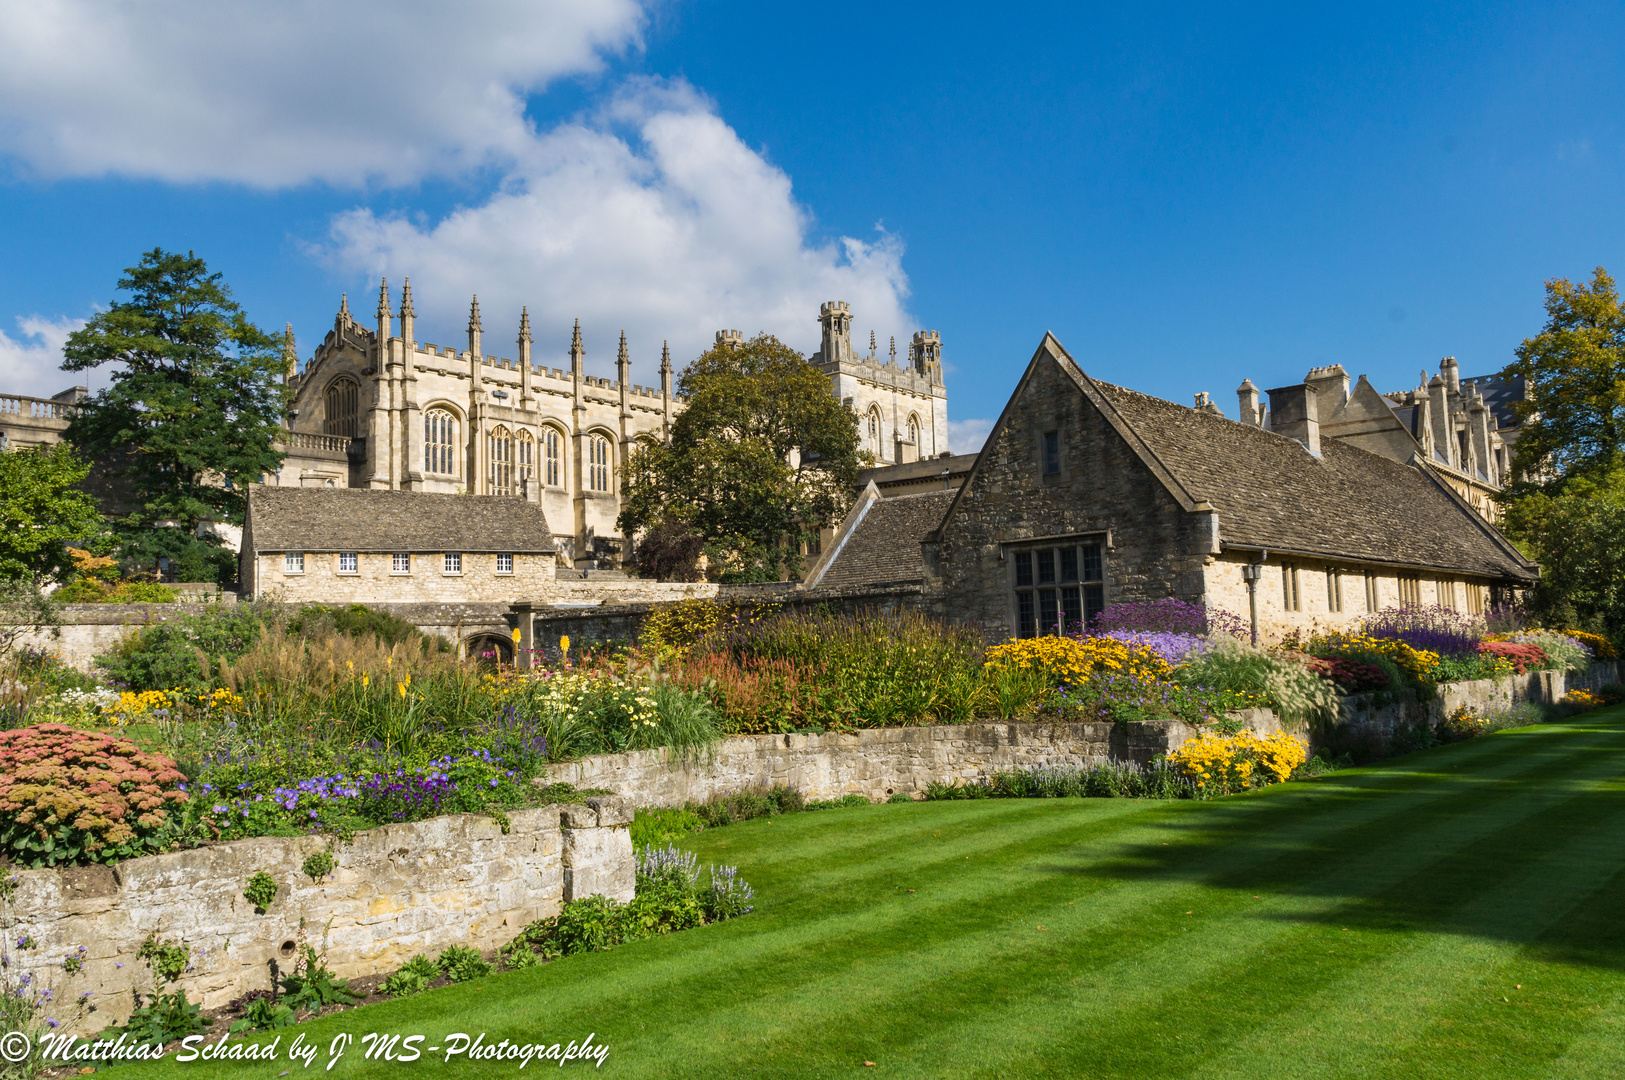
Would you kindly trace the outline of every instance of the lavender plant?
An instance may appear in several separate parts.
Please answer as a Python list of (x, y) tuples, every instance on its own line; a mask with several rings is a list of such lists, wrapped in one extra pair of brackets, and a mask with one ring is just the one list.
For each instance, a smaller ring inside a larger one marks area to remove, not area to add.
[(1414, 649), (1434, 652), (1442, 656), (1476, 655), (1478, 642), (1485, 636), (1485, 622), (1482, 617), (1467, 615), (1443, 606), (1406, 605), (1384, 609), (1367, 617), (1362, 623), (1363, 633), (1373, 638), (1403, 641)]

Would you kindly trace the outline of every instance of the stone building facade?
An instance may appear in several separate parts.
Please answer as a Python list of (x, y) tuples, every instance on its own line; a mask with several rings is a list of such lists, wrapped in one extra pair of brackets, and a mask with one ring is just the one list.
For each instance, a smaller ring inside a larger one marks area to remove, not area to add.
[(89, 394), (85, 386), (74, 386), (47, 399), (20, 395), (0, 394), (0, 450), (10, 449), (14, 450), (54, 445), (60, 441), (74, 415), (76, 404)]
[(1301, 628), (1348, 626), (1372, 611), (1401, 604), (1439, 604), (1472, 613), (1534, 581), (1539, 570), (1503, 539), (1429, 460), (1418, 453), (1404, 463), (1338, 438), (1322, 438), (1313, 414), (1314, 389), (1306, 385), (1272, 391), (1270, 427), (1231, 421), (1204, 400), (1192, 409), (1090, 379), (1052, 336), (1046, 335), (963, 484), (955, 490), (885, 498), (871, 485), (808, 579), (876, 588), (918, 580), (921, 605), (949, 619), (977, 623), (990, 641), (1072, 628), (1115, 602), (1179, 597), (1253, 618), (1263, 639)]
[(833, 393), (859, 416), (860, 448), (868, 452), (876, 465), (903, 464), (937, 456), (948, 451), (946, 391), (942, 373), (942, 342), (938, 331), (914, 332), (905, 365), (897, 364), (895, 337), (891, 340), (889, 360), (880, 361), (872, 332), (867, 357), (856, 355), (851, 342), (851, 310), (845, 301), (832, 301), (822, 304), (819, 319), (822, 334), (820, 351), (808, 359), (829, 376)]
[[(289, 380), (293, 395), (286, 461), (269, 485), (478, 494), (521, 499), (541, 508), (555, 529), (553, 541), (564, 559), (579, 567), (613, 567), (630, 553), (617, 528), (621, 470), (639, 436), (665, 436), (684, 403), (673, 393), (670, 351), (663, 347), (658, 388), (631, 384), (628, 342), (621, 334), (614, 380), (588, 375), (579, 323), (574, 330), (565, 368), (550, 367), (534, 358), (528, 312), (519, 313), (516, 361), (483, 353), (483, 322), (476, 297), (471, 307), (466, 349), (448, 348), (417, 340), (409, 282), (395, 310), (387, 285), (381, 286), (373, 327), (355, 321), (344, 299), (331, 330), (301, 370), (289, 343)], [(830, 377), (832, 391), (858, 413), (865, 443), (879, 462), (912, 461), (946, 450), (946, 392), (941, 382), (941, 337), (931, 330), (915, 334), (907, 367), (852, 356), (849, 309), (844, 301), (829, 301), (822, 308), (823, 348), (810, 359)], [(744, 340), (737, 329), (717, 332), (718, 344)]]
[(359, 488), (307, 489), (254, 486), (249, 489), (239, 561), (243, 596), (274, 596), (291, 603), (509, 603), (518, 597), (546, 597), (555, 592), (556, 547), (542, 507), (530, 501), (491, 496), (465, 496)]

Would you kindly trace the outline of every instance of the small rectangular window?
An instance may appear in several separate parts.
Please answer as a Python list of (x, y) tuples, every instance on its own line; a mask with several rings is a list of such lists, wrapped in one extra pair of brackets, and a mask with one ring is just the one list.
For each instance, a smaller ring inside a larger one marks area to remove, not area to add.
[(1060, 548), (1060, 581), (1064, 584), (1079, 581), (1077, 549), (1073, 547)]
[(1343, 608), (1342, 583), (1341, 572), (1334, 569), (1328, 569), (1326, 573), (1327, 595), (1328, 610), (1332, 612), (1341, 612)]
[(1406, 606), (1420, 606), (1420, 579), (1413, 575), (1401, 575), (1398, 580), (1398, 594), (1401, 605)]
[(444, 559), (443, 572), (446, 574), (462, 574), (462, 553), (444, 553)]
[(1083, 567), (1082, 580), (1089, 582), (1100, 582), (1103, 577), (1101, 548), (1097, 545), (1091, 545), (1083, 548)]
[(1287, 611), (1301, 611), (1301, 594), (1299, 590), (1299, 575), (1297, 567), (1287, 565), (1283, 565), (1282, 570), (1283, 592), (1283, 609)]
[(358, 557), (357, 553), (351, 552), (340, 553), (338, 557), (338, 569), (340, 573), (356, 573), (358, 570)]
[(1032, 561), (1032, 552), (1020, 552), (1015, 555), (1015, 564), (1016, 586), (1019, 588), (1032, 586), (1033, 582)]
[(1377, 612), (1380, 608), (1380, 593), (1378, 576), (1374, 572), (1368, 571), (1364, 574), (1366, 607), (1368, 612)]
[(1059, 433), (1055, 431), (1043, 433), (1043, 473), (1047, 476), (1060, 474), (1060, 466)]
[(1023, 636), (1078, 633), (1100, 613), (1104, 606), (1103, 563), (1101, 546), (1069, 544), (1056, 547), (1042, 547), (1014, 553), (1014, 596), (1017, 634)]
[(1018, 617), (1018, 636), (1025, 638), (1036, 636), (1036, 618), (1034, 596), (1031, 591), (1017, 593)]
[(1440, 579), (1437, 584), (1438, 603), (1440, 607), (1455, 609), (1457, 605), (1455, 583), (1452, 581)]
[(304, 553), (289, 552), (285, 554), (285, 573), (304, 573)]
[(392, 573), (410, 573), (410, 553), (394, 553), (392, 556)]
[(1039, 584), (1055, 584), (1055, 551), (1051, 549), (1037, 551), (1037, 580)]
[(496, 573), (501, 574), (511, 574), (513, 571), (513, 555), (510, 553), (499, 553), (496, 557)]

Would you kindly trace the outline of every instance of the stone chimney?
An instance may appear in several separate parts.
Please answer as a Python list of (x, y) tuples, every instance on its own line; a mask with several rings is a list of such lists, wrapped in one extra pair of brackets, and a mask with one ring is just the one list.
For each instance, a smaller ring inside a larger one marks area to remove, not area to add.
[(1445, 378), (1436, 374), (1428, 383), (1429, 408), (1434, 452), (1438, 459), (1456, 466), (1458, 454), (1452, 430), (1452, 422), (1448, 397), (1449, 391)]
[(1240, 408), (1239, 422), (1253, 426), (1261, 426), (1260, 403), (1260, 389), (1248, 379), (1244, 379), (1237, 391)]
[(1340, 364), (1311, 369), (1304, 381), (1315, 390), (1317, 409), (1331, 419), (1345, 407), (1349, 396), (1350, 376)]
[(1315, 457), (1321, 457), (1320, 432), (1315, 390), (1307, 384), (1301, 383), (1269, 390), (1271, 425), (1273, 431), (1297, 440)]
[(1443, 378), (1452, 396), (1456, 396), (1460, 394), (1459, 366), (1454, 356), (1447, 356), (1442, 359), (1440, 366), (1440, 374)]

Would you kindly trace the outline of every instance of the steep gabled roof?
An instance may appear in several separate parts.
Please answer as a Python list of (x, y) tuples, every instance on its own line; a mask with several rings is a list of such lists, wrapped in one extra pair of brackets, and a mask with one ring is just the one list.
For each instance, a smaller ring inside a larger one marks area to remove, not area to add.
[(920, 543), (937, 528), (957, 492), (937, 491), (873, 499), (846, 532), (835, 539), (840, 546), (816, 580), (808, 583), (819, 589), (877, 585), (920, 580), (925, 576)]
[[(1047, 332), (984, 445), (993, 446), (1039, 363), (1056, 362), (1177, 503), (1188, 512), (1205, 502), (1217, 511), (1221, 545), (1527, 581), (1538, 577), (1538, 567), (1520, 554), (1418, 458), (1404, 465), (1331, 438), (1322, 440), (1322, 456), (1316, 459), (1295, 439), (1089, 378), (1051, 334)], [(982, 462), (979, 457), (944, 517), (944, 525), (977, 485)]]
[[(1426, 468), (1395, 462), (1332, 438), (1322, 439), (1319, 459), (1295, 439), (1105, 383), (1089, 380), (1187, 491), (1207, 500), (1218, 511), (1221, 544), (1436, 569), (1493, 577), (1534, 578), (1536, 569)], [(1079, 369), (1074, 378), (1088, 380)]]
[(249, 535), (254, 551), (361, 552), (477, 552), (552, 553), (556, 549), (542, 508), (521, 498), (438, 494), (366, 489), (269, 487), (256, 484), (248, 489)]

